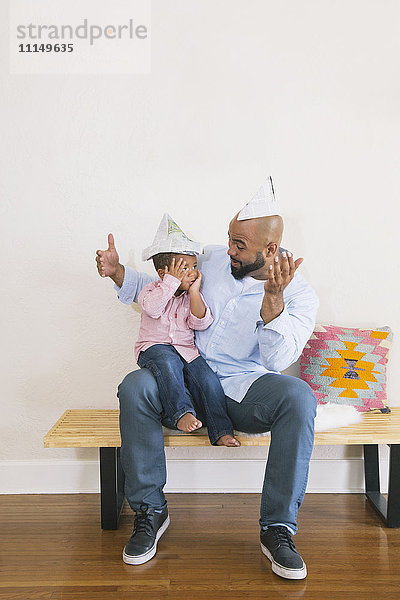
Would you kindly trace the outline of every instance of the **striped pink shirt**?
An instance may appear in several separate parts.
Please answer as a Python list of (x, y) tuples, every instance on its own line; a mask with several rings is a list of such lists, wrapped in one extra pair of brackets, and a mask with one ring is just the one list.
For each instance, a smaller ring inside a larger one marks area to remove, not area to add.
[(163, 279), (148, 284), (143, 288), (138, 297), (138, 303), (142, 309), (141, 321), (138, 339), (135, 348), (135, 356), (137, 361), (139, 353), (156, 344), (162, 344), (173, 345), (182, 357), (188, 362), (198, 357), (199, 353), (194, 340), (194, 330), (205, 330), (214, 321), (209, 308), (206, 304), (206, 315), (201, 319), (194, 316), (190, 310), (190, 298), (188, 292), (184, 292), (178, 296), (174, 295), (181, 282), (168, 273)]

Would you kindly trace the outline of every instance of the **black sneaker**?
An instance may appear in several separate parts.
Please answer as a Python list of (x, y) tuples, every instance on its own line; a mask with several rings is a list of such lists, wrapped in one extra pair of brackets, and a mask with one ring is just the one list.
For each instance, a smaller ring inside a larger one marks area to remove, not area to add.
[(306, 577), (307, 573), (306, 566), (302, 558), (296, 549), (289, 531), (285, 526), (271, 526), (266, 530), (261, 532), (260, 536), (262, 552), (268, 557), (272, 564), (272, 571), (276, 574), (284, 578), (291, 579), (302, 579)]
[(161, 511), (144, 505), (136, 511), (134, 523), (134, 530), (132, 535), (125, 547), (123, 553), (123, 561), (128, 564), (140, 565), (148, 561), (156, 554), (158, 540), (165, 531), (169, 525), (170, 521), (167, 508)]

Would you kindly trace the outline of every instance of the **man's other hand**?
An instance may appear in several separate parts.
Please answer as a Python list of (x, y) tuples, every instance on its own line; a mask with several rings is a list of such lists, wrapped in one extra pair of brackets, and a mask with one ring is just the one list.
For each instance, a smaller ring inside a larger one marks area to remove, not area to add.
[(119, 257), (115, 247), (114, 238), (111, 232), (108, 236), (108, 250), (97, 250), (96, 255), (96, 260), (98, 272), (101, 277), (109, 277), (114, 278), (117, 272), (119, 264)]
[(293, 262), (293, 258), (292, 253), (282, 252), (282, 257), (280, 261), (278, 257), (275, 258), (273, 265), (270, 265), (268, 272), (268, 278), (264, 285), (265, 293), (272, 295), (282, 295), (283, 291), (292, 280), (297, 269), (303, 263), (303, 258), (300, 258)]

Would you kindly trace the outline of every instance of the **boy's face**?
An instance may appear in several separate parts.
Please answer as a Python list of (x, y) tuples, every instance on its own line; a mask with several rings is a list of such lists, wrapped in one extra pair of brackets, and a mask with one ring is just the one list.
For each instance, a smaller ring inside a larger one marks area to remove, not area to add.
[(179, 255), (176, 259), (176, 263), (181, 257), (186, 263), (185, 268), (185, 274), (182, 280), (182, 282), (177, 291), (187, 291), (193, 283), (198, 277), (197, 262), (197, 257), (190, 255)]
[[(187, 291), (191, 286), (198, 276), (197, 263), (197, 258), (196, 256), (181, 254), (177, 254), (175, 257), (175, 264), (176, 266), (181, 258), (185, 261), (184, 272), (184, 276), (178, 289), (177, 292)], [(159, 269), (158, 273), (162, 280), (165, 274), (164, 269)]]

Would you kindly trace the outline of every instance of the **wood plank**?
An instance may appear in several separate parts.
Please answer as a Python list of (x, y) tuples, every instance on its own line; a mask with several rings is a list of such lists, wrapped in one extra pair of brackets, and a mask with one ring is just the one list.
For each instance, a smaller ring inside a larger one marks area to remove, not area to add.
[[(121, 443), (119, 429), (119, 409), (71, 409), (66, 411), (44, 437), (44, 446), (48, 448), (75, 447), (119, 447)], [(356, 425), (340, 428), (325, 432), (316, 433), (315, 440), (315, 445), (383, 444), (400, 443), (400, 407), (394, 407), (389, 414), (375, 413), (366, 413), (362, 422)], [(174, 432), (165, 429), (165, 446), (210, 446), (205, 428), (197, 432), (190, 434)], [(243, 446), (260, 446), (269, 445), (271, 436), (253, 436), (239, 433), (237, 436)]]
[(307, 565), (308, 575), (304, 581), (288, 581), (273, 575), (269, 562), (260, 551), (258, 532), (260, 494), (167, 494), (171, 524), (159, 542), (157, 555), (145, 565), (131, 566), (122, 563), (122, 549), (132, 532), (133, 515), (128, 506), (124, 508), (119, 531), (101, 531), (98, 526), (99, 494), (72, 494), (68, 495), (24, 495), (0, 496), (0, 526), (2, 533), (0, 576), (0, 600), (7, 600), (181, 600), (209, 600), (215, 596), (220, 600), (265, 600), (305, 598), (312, 600), (398, 600), (400, 587), (400, 557), (399, 530), (385, 528), (362, 494), (307, 494), (299, 514), (299, 531), (294, 540)]

